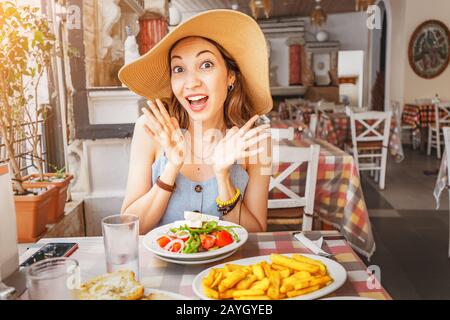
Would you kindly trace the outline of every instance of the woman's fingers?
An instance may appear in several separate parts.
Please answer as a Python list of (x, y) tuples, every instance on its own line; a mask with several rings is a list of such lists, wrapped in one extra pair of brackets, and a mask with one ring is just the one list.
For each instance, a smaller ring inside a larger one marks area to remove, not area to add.
[(269, 132), (265, 132), (252, 138), (244, 142), (244, 150), (246, 150), (250, 148), (259, 142), (263, 140), (266, 140), (270, 135), (270, 133)]
[(156, 99), (156, 103), (159, 109), (160, 113), (161, 114), (165, 124), (169, 127), (170, 131), (171, 131), (175, 130), (170, 117), (164, 105), (160, 99)]
[(162, 128), (158, 121), (150, 111), (146, 108), (143, 108), (141, 109), (145, 116), (146, 120), (146, 124), (147, 124), (149, 128), (151, 128), (154, 133), (158, 133), (158, 132), (162, 131)]
[(144, 124), (144, 131), (152, 138), (156, 140), (156, 136), (152, 130), (151, 130), (147, 124)]
[(268, 130), (270, 128), (270, 124), (265, 124), (252, 129), (247, 132), (243, 137), (244, 140), (247, 140), (253, 137), (254, 136), (259, 134), (267, 130), (270, 133)]
[(255, 115), (239, 130), (239, 134), (242, 136), (252, 127), (255, 122), (259, 117), (259, 115)]
[(172, 132), (173, 138), (175, 141), (176, 142), (182, 141), (184, 138), (184, 137), (178, 122), (176, 118), (173, 117), (169, 119), (174, 129)]
[(167, 126), (166, 122), (159, 109), (159, 106), (155, 105), (155, 103), (150, 100), (148, 100), (148, 104), (153, 115), (158, 122), (161, 127), (161, 129), (167, 132), (169, 131), (168, 124)]
[(231, 137), (237, 133), (237, 131), (238, 133), (240, 129), (237, 127), (235, 126), (233, 127), (227, 131), (226, 135), (225, 136), (226, 139)]
[(262, 146), (261, 148), (255, 149), (254, 150), (244, 151), (242, 155), (243, 155), (244, 159), (245, 158), (251, 157), (263, 152), (265, 150)]

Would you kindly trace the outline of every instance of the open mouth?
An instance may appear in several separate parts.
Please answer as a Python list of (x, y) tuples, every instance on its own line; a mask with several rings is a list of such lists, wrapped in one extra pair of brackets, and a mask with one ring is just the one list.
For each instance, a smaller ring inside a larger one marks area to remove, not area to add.
[(195, 112), (197, 112), (201, 111), (206, 108), (207, 102), (207, 101), (209, 97), (205, 95), (194, 95), (186, 97), (186, 99), (189, 103), (190, 108)]

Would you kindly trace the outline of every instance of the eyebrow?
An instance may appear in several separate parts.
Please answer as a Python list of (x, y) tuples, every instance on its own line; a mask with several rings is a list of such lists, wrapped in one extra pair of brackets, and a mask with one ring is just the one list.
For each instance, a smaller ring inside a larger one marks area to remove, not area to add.
[[(208, 50), (203, 50), (196, 54), (196, 57), (200, 56), (202, 54), (206, 53), (210, 53), (214, 55), (215, 55), (212, 51)], [(176, 58), (180, 59), (181, 61), (182, 59), (182, 57), (177, 55), (175, 55), (171, 57), (171, 61)]]

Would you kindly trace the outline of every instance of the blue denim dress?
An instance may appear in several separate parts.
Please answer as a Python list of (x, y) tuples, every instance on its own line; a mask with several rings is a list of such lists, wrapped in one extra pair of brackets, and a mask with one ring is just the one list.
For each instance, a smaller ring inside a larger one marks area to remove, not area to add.
[[(176, 189), (171, 196), (165, 213), (158, 225), (164, 225), (179, 220), (184, 220), (184, 211), (197, 211), (206, 214), (220, 217), (216, 203), (216, 199), (218, 195), (218, 188), (217, 181), (215, 177), (209, 179), (203, 182), (198, 182), (190, 180), (180, 173), (176, 179)], [(249, 179), (248, 173), (239, 164), (235, 163), (230, 169), (230, 174), (233, 185), (241, 190), (243, 196)], [(155, 184), (157, 179), (162, 173), (168, 160), (166, 156), (162, 155), (152, 164), (152, 183)]]

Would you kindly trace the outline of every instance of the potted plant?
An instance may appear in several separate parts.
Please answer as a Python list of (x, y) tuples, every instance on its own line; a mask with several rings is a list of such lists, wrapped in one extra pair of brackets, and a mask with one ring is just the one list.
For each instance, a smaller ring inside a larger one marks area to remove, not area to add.
[[(37, 135), (35, 129), (45, 116), (47, 109), (41, 108), (38, 102), (37, 89), (44, 72), (50, 62), (50, 58), (54, 48), (55, 38), (50, 29), (47, 20), (38, 13), (39, 9), (28, 6), (18, 6), (14, 3), (9, 1), (0, 2), (0, 64), (0, 137), (12, 170), (18, 233), (19, 242), (33, 242), (44, 232), (48, 213), (51, 202), (56, 200), (56, 188), (51, 186), (43, 187), (31, 187), (23, 184), (24, 179), (21, 168), (21, 162), (30, 152), (26, 149), (27, 142), (31, 142), (31, 156), (38, 160), (38, 170), (43, 173), (43, 159), (36, 154), (37, 146), (34, 139), (31, 135)], [(34, 109), (28, 105), (35, 105)]]
[(55, 173), (32, 174), (25, 177), (23, 184), (26, 187), (43, 188), (49, 186), (53, 186), (57, 190), (56, 199), (53, 203), (53, 207), (49, 211), (47, 217), (47, 223), (55, 223), (59, 221), (64, 215), (64, 210), (67, 199), (68, 187), (70, 182), (74, 176), (65, 172), (65, 167), (58, 169), (57, 167), (50, 165), (55, 169)]

